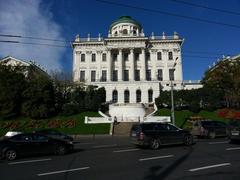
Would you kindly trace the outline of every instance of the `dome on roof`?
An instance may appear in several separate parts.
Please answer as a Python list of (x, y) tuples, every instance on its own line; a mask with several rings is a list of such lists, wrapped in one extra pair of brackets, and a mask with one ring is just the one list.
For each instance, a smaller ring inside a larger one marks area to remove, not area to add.
[(120, 17), (111, 24), (110, 27), (111, 28), (116, 25), (120, 23), (131, 23), (137, 25), (141, 30), (142, 27), (140, 23), (135, 20), (130, 17), (132, 16), (122, 16)]
[(129, 16), (121, 16), (110, 25), (109, 36), (110, 37), (135, 37), (144, 36), (143, 31), (141, 24), (137, 22), (137, 21), (133, 19)]

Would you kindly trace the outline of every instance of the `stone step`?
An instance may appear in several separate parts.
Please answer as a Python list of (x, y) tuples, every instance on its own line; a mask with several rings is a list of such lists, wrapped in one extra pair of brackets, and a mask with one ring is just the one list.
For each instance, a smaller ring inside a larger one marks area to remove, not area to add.
[(113, 133), (113, 135), (127, 135), (127, 137), (130, 133), (131, 128), (134, 123), (135, 122), (122, 122), (118, 124), (115, 124), (113, 128), (114, 128)]

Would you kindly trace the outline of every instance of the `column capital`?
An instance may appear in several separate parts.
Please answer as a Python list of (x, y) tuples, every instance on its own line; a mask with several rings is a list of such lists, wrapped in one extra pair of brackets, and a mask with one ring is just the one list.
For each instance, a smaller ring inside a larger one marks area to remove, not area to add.
[(119, 54), (121, 52), (122, 54), (123, 48), (118, 48)]
[(86, 51), (86, 54), (91, 54), (93, 52), (91, 51)]
[(152, 49), (149, 51), (153, 54), (157, 53), (157, 49)]
[(102, 54), (104, 52), (102, 51), (97, 51), (97, 54)]
[(130, 48), (129, 47), (130, 53), (133, 53), (134, 52), (134, 48)]

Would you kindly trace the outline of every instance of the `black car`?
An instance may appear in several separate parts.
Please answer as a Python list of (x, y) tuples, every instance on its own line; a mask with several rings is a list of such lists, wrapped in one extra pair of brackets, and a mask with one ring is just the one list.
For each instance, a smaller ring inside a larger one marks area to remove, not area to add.
[(39, 130), (34, 132), (45, 135), (49, 137), (60, 139), (68, 140), (69, 141), (73, 142), (73, 138), (72, 137), (65, 134), (56, 130), (52, 129), (42, 129), (44, 130)]
[(227, 130), (228, 128), (228, 138), (229, 138), (231, 142), (238, 141), (236, 140), (240, 141), (240, 120), (233, 120), (229, 122), (228, 126)]
[(194, 121), (191, 133), (195, 136), (200, 137), (207, 137), (211, 139), (213, 139), (218, 136), (227, 136), (227, 125), (223, 122), (211, 120), (200, 120), (195, 122)]
[(134, 124), (131, 129), (130, 135), (132, 143), (138, 146), (147, 146), (151, 148), (152, 149), (157, 149), (162, 145), (179, 144), (192, 145), (193, 143), (193, 137), (190, 133), (189, 131), (186, 131), (179, 128), (171, 124), (167, 123), (137, 123), (139, 124)]
[(33, 133), (22, 133), (24, 134), (20, 134), (7, 138), (6, 138), (0, 141), (0, 157), (9, 160), (13, 160), (17, 158), (17, 157), (30, 155), (43, 154), (56, 153), (54, 154), (62, 155), (67, 153), (72, 150), (73, 150), (73, 143), (69, 141), (51, 138), (41, 134)]

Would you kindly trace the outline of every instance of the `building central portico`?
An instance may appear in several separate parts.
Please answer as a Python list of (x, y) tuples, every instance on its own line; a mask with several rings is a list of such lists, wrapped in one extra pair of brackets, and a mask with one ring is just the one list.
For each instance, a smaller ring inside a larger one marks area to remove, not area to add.
[[(99, 38), (91, 38), (89, 34), (87, 38), (81, 38), (78, 35), (73, 43), (73, 77), (74, 81), (84, 83), (87, 85), (95, 85), (99, 87), (105, 87), (106, 91), (106, 100), (118, 103), (152, 103), (159, 95), (161, 87), (164, 90), (169, 90), (171, 81), (172, 81), (175, 89), (183, 89), (182, 63), (181, 48), (183, 41), (176, 32), (171, 36), (166, 36), (164, 32), (161, 36), (156, 36), (152, 33), (150, 37), (146, 37), (143, 31), (142, 25), (128, 16), (123, 16), (111, 24), (107, 38), (102, 38), (99, 34)], [(173, 66), (175, 62), (177, 66)]]

